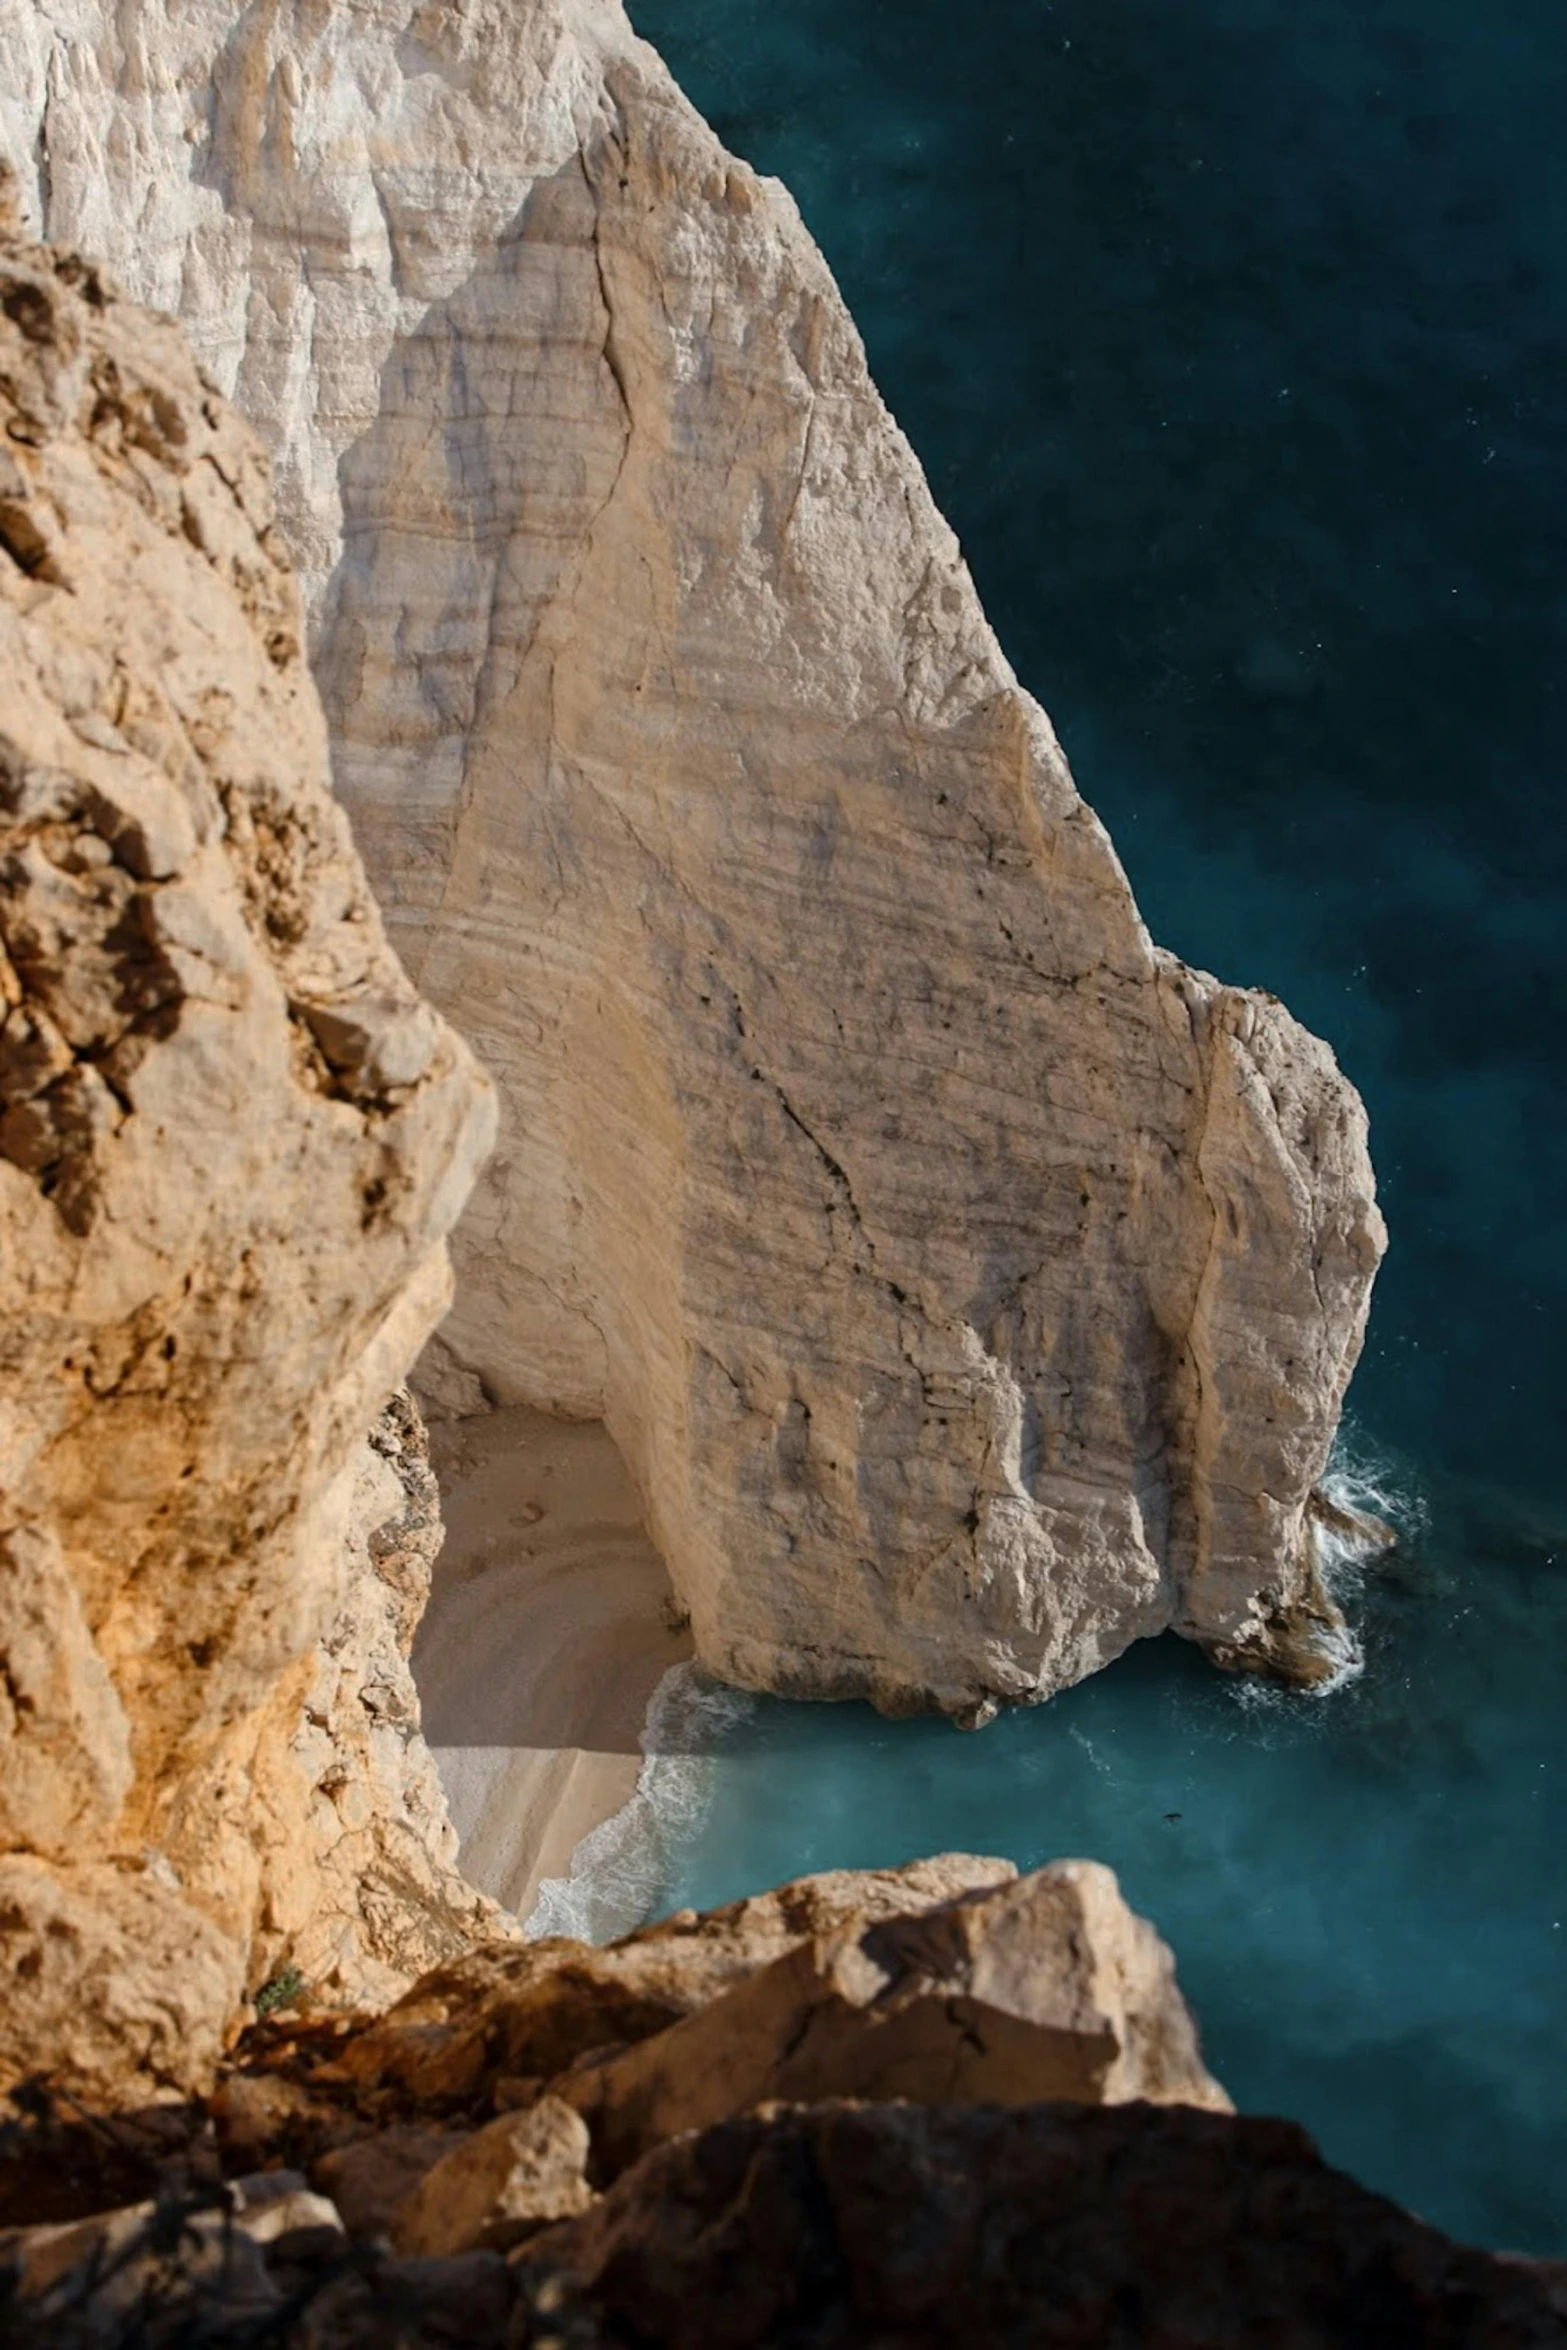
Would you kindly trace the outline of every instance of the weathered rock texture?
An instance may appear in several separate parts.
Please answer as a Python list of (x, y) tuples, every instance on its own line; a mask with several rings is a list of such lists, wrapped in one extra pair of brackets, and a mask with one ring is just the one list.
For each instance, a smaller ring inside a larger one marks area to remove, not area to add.
[(577, 2216), (595, 2199), (585, 2176), (590, 2135), (578, 2112), (557, 2098), (545, 2096), (526, 2109), (503, 2114), (470, 2135), (426, 2171), (394, 2217), (397, 2248), (410, 2255), (443, 2256), (475, 2250), (506, 2250), (548, 2222)]
[[(292, 1942), (339, 1985), (378, 1995), (445, 1947), (436, 1895), (477, 1915), (426, 1836), (438, 1798), (412, 1741), (405, 1645), (433, 1536), (409, 1529), (409, 1487), (432, 1508), (407, 1405), (363, 1435), (449, 1295), (445, 1240), (492, 1130), (489, 1087), (393, 959), (327, 776), (326, 740), (259, 444), (194, 367), (179, 330), (116, 300), (91, 265), (23, 243), (0, 226), (0, 1551), (0, 2087), (41, 2066), (82, 2092), (130, 2096), (209, 2075), (226, 2021)], [(378, 1688), (404, 1709), (382, 1738), (373, 1719)], [(351, 1795), (327, 1767), (336, 1740)]]
[[(257, 1787), (286, 1786), (296, 1813), (268, 1886), (268, 1947), (301, 1977), (313, 1998), (371, 2004), (396, 1998), (423, 1971), (483, 1938), (504, 1937), (513, 1921), (464, 1881), (457, 1868), (458, 1837), (420, 1721), (420, 1701), (408, 1660), (443, 1537), (439, 1498), (421, 1418), (406, 1392), (397, 1393), (379, 1416), (354, 1462), (341, 1606), (311, 1653), (303, 1699), (274, 1709), (254, 1767)], [(309, 1794), (302, 1808), (295, 1793), (302, 1773)]]
[(1455, 2350), (1544, 2350), (1567, 2339), (1545, 2279), (1459, 2247), (1324, 2165), (1304, 2133), (1290, 2124), (1149, 2107), (916, 2108), (827, 2105), (729, 2124), (658, 2150), (586, 2217), (536, 2239), (524, 2256), (523, 2291), (535, 2311), (533, 2339), (668, 2350), (848, 2350), (848, 2345), (985, 2343), (1031, 2350), (1198, 2350), (1366, 2350), (1395, 2343)]
[[(1122, 1904), (1107, 1871), (1067, 1862), (1019, 1879), (1005, 1864), (949, 1855), (899, 1872), (817, 1878), (599, 1950), (563, 1943), (477, 1952), (428, 1978), (387, 2015), (258, 2025), (234, 2054), (220, 2092), (150, 2138), (139, 2175), (125, 2167), (129, 2138), (46, 2113), (0, 2137), (0, 2312), (19, 2344), (116, 2345), (132, 2305), (147, 2348), (267, 2337), (324, 2350), (388, 2343), (689, 2350), (963, 2343), (1269, 2350), (1543, 2350), (1567, 2340), (1556, 2273), (1463, 2250), (1325, 2167), (1291, 2124), (1234, 2118), (1206, 2073), (1163, 1946)], [(820, 2001), (781, 2046), (779, 1986), (821, 1975), (826, 1959), (848, 1994), (832, 2017)], [(744, 2107), (776, 2086), (780, 2060), (812, 2102)], [(93, 2160), (120, 2191), (117, 2210), (94, 2198)], [(645, 2093), (655, 2075), (678, 2095), (658, 2113)], [(872, 2086), (902, 2102), (843, 2101)], [(1072, 2101), (1030, 2097), (1048, 2079)], [(21, 2290), (5, 2309), (6, 2266)]]
[(210, 2104), (225, 2162), (241, 2174), (271, 2159), (299, 2166), (339, 2201), (348, 2225), (416, 2254), (498, 2248), (571, 2211), (662, 2141), (760, 2106), (832, 2096), (1017, 2104), (1064, 2097), (1092, 2104), (1143, 2100), (1229, 2110), (1226, 2095), (1204, 2066), (1165, 1945), (1124, 1903), (1107, 1869), (1064, 1861), (1019, 1880), (1008, 1864), (952, 1854), (894, 1872), (821, 1876), (702, 1917), (690, 1913), (601, 1949), (566, 1940), (479, 1949), (432, 1972), (381, 2018), (305, 2018), (253, 2032), (229, 2067)]
[(156, 2350), (269, 2339), (307, 2350), (435, 2350), (839, 2350), (984, 2342), (1024, 2350), (1255, 2350), (1557, 2350), (1567, 2336), (1561, 2265), (1503, 2260), (1457, 2245), (1325, 2166), (1298, 2128), (1166, 2109), (860, 2107), (831, 2103), (732, 2123), (658, 2151), (582, 2218), (535, 2236), (509, 2261), (493, 2251), (409, 2258), (362, 2245), (347, 2259), (333, 2208), (287, 2171), (234, 2181), (225, 2191), (122, 2210), (65, 2230), (35, 2232), (13, 2248), (22, 2293), (3, 2312), (16, 2350)]
[(827, 2096), (937, 2103), (1121, 2102), (1133, 2097), (1229, 2109), (1229, 2101), (1201, 2063), (1194, 2026), (1175, 1985), (1171, 1955), (1149, 1925), (1128, 1910), (1108, 1868), (1066, 1861), (1012, 1884), (868, 1926), (861, 1921), (809, 1940), (652, 2040), (588, 2058), (557, 2083), (557, 2092), (588, 2117), (601, 2162), (613, 2173), (662, 2141), (766, 2103), (812, 2103)]
[(1273, 999), (1223, 986), (1152, 948), (1106, 834), (1077, 794), (1045, 717), (1012, 677), (912, 454), (879, 401), (834, 283), (784, 191), (726, 155), (610, 0), (60, 1), (0, 25), (0, 119), (49, 231), (107, 253), (141, 295), (179, 309), (208, 365), (277, 449), (284, 530), (312, 585), (339, 781), (411, 969), (476, 1043), (502, 1088), (504, 1139), (461, 1237), (454, 1348), (498, 1396), (606, 1418), (632, 1464), (706, 1664), (747, 1685), (965, 1712), (1050, 1692), (1172, 1623), (1227, 1661), (1312, 1676), (1331, 1609), (1314, 1587), (1306, 1515), (1359, 1344), (1381, 1240), (1359, 1103), (1331, 1058)]
[[(828, 2104), (729, 2123), (657, 2151), (583, 2217), (537, 2235), (509, 2260), (494, 2251), (411, 2259), (363, 2248), (348, 2261), (299, 2180), (283, 2173), (275, 2206), (252, 2200), (263, 2181), (243, 2180), (209, 2210), (128, 2210), (20, 2255), (26, 2270), (43, 2277), (72, 2250), (79, 2261), (8, 2311), (15, 2350), (122, 2350), (128, 2306), (145, 2350), (266, 2340), (326, 2350), (716, 2350), (922, 2350), (984, 2343), (1004, 2350), (1519, 2350), (1559, 2350), (1567, 2335), (1560, 2283), (1547, 2264), (1509, 2262), (1457, 2245), (1326, 2166), (1292, 2125), (1146, 2107), (919, 2108)], [(94, 2290), (82, 2243), (102, 2243), (109, 2275)]]

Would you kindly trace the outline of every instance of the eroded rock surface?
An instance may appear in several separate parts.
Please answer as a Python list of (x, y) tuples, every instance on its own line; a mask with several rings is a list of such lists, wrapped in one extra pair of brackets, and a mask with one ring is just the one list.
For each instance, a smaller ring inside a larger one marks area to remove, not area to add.
[[(785, 192), (726, 155), (610, 0), (211, 0), (61, 1), (0, 22), (0, 122), (50, 230), (106, 252), (141, 294), (179, 309), (208, 364), (278, 451), (283, 527), (310, 580), (339, 780), (410, 967), (477, 1043), (503, 1093), (504, 1139), (462, 1233), (454, 1353), (495, 1396), (606, 1417), (632, 1466), (706, 1664), (747, 1685), (968, 1713), (1057, 1689), (1170, 1624), (1234, 1664), (1318, 1674), (1334, 1611), (1315, 1586), (1305, 1514), (1357, 1351), (1381, 1240), (1359, 1103), (1331, 1058), (1276, 1002), (1186, 969), (1150, 945), (1109, 842), (996, 644), (916, 461), (877, 397), (844, 305)], [(379, 1034), (326, 1028), (316, 1041), (345, 1071), (378, 1066)]]
[(1029, 2104), (1063, 2099), (1095, 2104), (1139, 2098), (1229, 2110), (1229, 2100), (1201, 2063), (1194, 2025), (1176, 1986), (1172, 1956), (1149, 1924), (1128, 1909), (1108, 1868), (1065, 1861), (1004, 1886), (867, 1926), (862, 1922), (811, 1938), (663, 2033), (627, 2049), (588, 2059), (555, 2086), (590, 2121), (602, 2166), (613, 2174), (662, 2141), (767, 2103), (807, 2104), (829, 2096), (936, 2103)]
[(658, 2149), (584, 2218), (535, 2239), (523, 2256), (523, 2292), (536, 2311), (534, 2338), (665, 2350), (846, 2349), (852, 2344), (978, 2343), (1067, 2350), (1124, 2342), (1141, 2350), (1364, 2350), (1397, 2342), (1415, 2350), (1545, 2350), (1567, 2339), (1546, 2279), (1459, 2247), (1323, 2164), (1303, 2131), (1289, 2124), (1146, 2106), (927, 2109), (830, 2105), (728, 2124)]
[[(540, 2115), (538, 2143), (523, 2131), (515, 2158), (527, 2210), (497, 2211), (495, 2226), (546, 2216), (539, 2197), (582, 2175), (601, 2186), (662, 2140), (763, 2104), (845, 2096), (922, 2102), (1149, 2099), (1229, 2110), (1226, 2095), (1208, 2072), (1165, 1945), (1125, 1904), (1108, 1869), (1066, 1861), (1019, 1879), (1008, 1864), (951, 1854), (895, 1872), (834, 1872), (701, 1917), (690, 1913), (601, 1949), (563, 1940), (482, 1949), (430, 1973), (381, 2018), (324, 2017), (263, 2030), (249, 2038), (212, 2100), (217, 2137), (231, 2167), (249, 2171), (269, 2156), (305, 2167), (407, 2251), (483, 2249), (500, 2241), (461, 2217), (509, 2176), (508, 2132), (519, 2115)], [(432, 2173), (428, 2213), (409, 2200), (423, 2172)], [(575, 2155), (561, 2115), (583, 2132)]]
[(308, 1800), (271, 1872), (267, 1915), (280, 1962), (295, 1970), (313, 2000), (371, 2004), (396, 1998), (422, 1972), (474, 1944), (513, 1933), (516, 1921), (466, 1883), (458, 1868), (458, 1836), (421, 1723), (420, 1698), (409, 1663), (413, 1638), (424, 1611), (443, 1534), (440, 1499), (420, 1414), (405, 1390), (397, 1392), (374, 1422), (353, 1463), (340, 1607), (311, 1653), (304, 1695), (292, 1707), (276, 1708), (254, 1772), (261, 1786), (308, 1783)]
[(356, 2037), (340, 2068), (346, 2077), (423, 2101), (457, 2101), (496, 2091), (507, 2079), (550, 2079), (608, 2043), (637, 2044), (692, 2015), (813, 1940), (858, 1935), (887, 1920), (930, 1912), (974, 1893), (1010, 1884), (1018, 1872), (1008, 1861), (951, 1853), (886, 1871), (826, 1871), (706, 1913), (685, 1911), (598, 1948), (561, 1936), (509, 1947), (482, 1945), (425, 1975), (378, 2023)]
[(466, 2138), (425, 2172), (395, 2215), (394, 2228), (397, 2249), (410, 2256), (448, 2256), (478, 2250), (508, 2250), (545, 2224), (577, 2216), (594, 2201), (586, 2176), (590, 2135), (578, 2112), (557, 2098), (545, 2096), (526, 2109), (503, 2114)]
[[(415, 2114), (476, 2115), (529, 2098), (596, 2055), (650, 2045), (811, 1944), (853, 1940), (892, 1920), (945, 1914), (952, 1905), (1014, 1883), (1012, 1863), (966, 1855), (944, 1855), (891, 1871), (829, 1871), (704, 1914), (686, 1911), (600, 1948), (562, 1937), (522, 1944), (482, 1945), (425, 1975), (379, 2020), (328, 2036), (324, 2053), (307, 2034), (303, 2064), (280, 2066), (267, 2050), (257, 2071), (238, 2070), (220, 2093), (220, 2126), (241, 2146), (256, 2150), (276, 2134), (280, 2072), (288, 2076), (294, 2148), (339, 2141), (346, 2131)], [(1110, 1904), (1118, 1921), (1139, 1928), (1114, 1892)], [(1038, 1972), (1047, 1974), (1063, 1953), (1040, 1950)]]
[[(436, 1896), (479, 1918), (432, 1844), (439, 1800), (402, 1720), (378, 1748), (370, 1681), (411, 1703), (404, 1648), (431, 1534), (398, 1552), (409, 1496), (396, 1461), (418, 1438), (405, 1405), (365, 1452), (365, 1432), (449, 1296), (445, 1240), (492, 1133), (490, 1091), (464, 1046), (416, 994), (390, 950), (328, 778), (325, 732), (259, 443), (192, 363), (181, 332), (119, 300), (93, 266), (0, 229), (0, 1549), (0, 2088), (40, 2069), (81, 2094), (130, 2098), (209, 2078), (226, 2024), (294, 1942), (337, 1988), (380, 1997), (442, 1948)], [(357, 1817), (319, 1818), (332, 1790), (315, 1726), (353, 1780)], [(332, 1677), (350, 1649), (364, 1673), (345, 1690)], [(420, 1856), (397, 1883), (398, 1848)]]
[[(509, 2260), (496, 2251), (414, 2257), (372, 2244), (343, 2259), (332, 2206), (285, 2172), (270, 2203), (260, 2182), (138, 2209), (0, 2249), (29, 2284), (3, 2312), (17, 2350), (118, 2350), (132, 2308), (147, 2350), (277, 2339), (303, 2350), (436, 2350), (849, 2350), (849, 2345), (1015, 2345), (1017, 2350), (1255, 2350), (1559, 2350), (1567, 2331), (1554, 2265), (1500, 2259), (1458, 2245), (1323, 2164), (1305, 2134), (1287, 2123), (1146, 2106), (919, 2107), (829, 2104), (746, 2117), (656, 2149), (583, 2215), (527, 2237)], [(96, 2242), (116, 2264), (96, 2279), (81, 2255)]]
[[(328, 2015), (256, 2025), (233, 2055), (216, 2096), (109, 2131), (66, 2110), (0, 2129), (0, 2321), (21, 2346), (117, 2345), (133, 2298), (148, 2349), (254, 2339), (258, 2325), (302, 2350), (449, 2344), (512, 2350), (745, 2350), (745, 2346), (960, 2343), (1268, 2350), (1544, 2350), (1567, 2339), (1555, 2270), (1463, 2250), (1323, 2165), (1303, 2133), (1285, 2123), (1235, 2119), (1202, 2063), (1166, 1951), (1100, 1868), (1067, 1861), (1019, 1879), (1007, 1864), (954, 1854), (896, 1871), (818, 1876), (702, 1917), (689, 1913), (602, 1951), (562, 1942), (482, 1951), (434, 1972), (383, 2017)], [(838, 2004), (778, 1996), (829, 1979)]]

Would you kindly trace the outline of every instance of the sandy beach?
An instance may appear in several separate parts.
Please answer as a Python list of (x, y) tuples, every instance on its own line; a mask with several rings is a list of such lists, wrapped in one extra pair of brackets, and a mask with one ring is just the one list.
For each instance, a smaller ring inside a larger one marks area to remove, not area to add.
[(432, 1426), (431, 1440), (447, 1533), (413, 1658), (425, 1725), (461, 1840), (461, 1866), (470, 1881), (525, 1918), (542, 1879), (566, 1875), (577, 1843), (630, 1799), (642, 1764), (640, 1737), (650, 1698), (665, 1672), (690, 1654), (689, 1639), (669, 1628), (666, 1572), (642, 1530), (638, 1498), (612, 1441), (599, 1424), (563, 1422), (526, 1409), (512, 1408)]

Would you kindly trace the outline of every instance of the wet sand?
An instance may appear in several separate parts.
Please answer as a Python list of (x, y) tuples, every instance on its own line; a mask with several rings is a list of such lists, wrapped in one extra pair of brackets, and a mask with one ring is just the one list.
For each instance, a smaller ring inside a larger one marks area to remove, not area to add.
[(640, 1739), (648, 1703), (663, 1674), (690, 1654), (689, 1638), (670, 1629), (666, 1572), (642, 1531), (638, 1498), (614, 1445), (599, 1424), (559, 1421), (520, 1407), (432, 1426), (431, 1439), (447, 1534), (413, 1656), (425, 1727), (461, 1840), (461, 1865), (469, 1880), (526, 1919), (541, 1879), (565, 1875), (578, 1842), (631, 1798), (641, 1765)]

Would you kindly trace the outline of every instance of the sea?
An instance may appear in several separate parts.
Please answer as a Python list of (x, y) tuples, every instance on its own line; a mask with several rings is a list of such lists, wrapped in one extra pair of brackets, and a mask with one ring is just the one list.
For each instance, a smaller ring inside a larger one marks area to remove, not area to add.
[(1391, 1245), (1333, 1474), (1339, 1493), (1389, 1517), (1400, 1541), (1380, 1562), (1336, 1561), (1360, 1661), (1315, 1698), (1226, 1679), (1173, 1637), (1141, 1645), (1087, 1685), (974, 1733), (845, 1708), (738, 1699), (685, 1672), (659, 1693), (637, 1802), (584, 1847), (535, 1920), (606, 1930), (686, 1904), (711, 1905), (811, 1869), (888, 1864), (941, 1849), (1103, 1859), (1171, 1943), (1213, 2067), (1243, 2110), (1297, 2118), (1332, 2160), (1460, 2238), (1567, 2254), (1567, 743), (1567, 11), (1560, 0), (748, 0), (630, 0), (633, 18), (731, 148), (790, 186), (858, 318), (875, 375), (957, 532), (1008, 657), (1054, 718), (1083, 791), (1108, 823), (1155, 937), (1197, 965), (1275, 991), (1332, 1045), (1366, 1098)]

